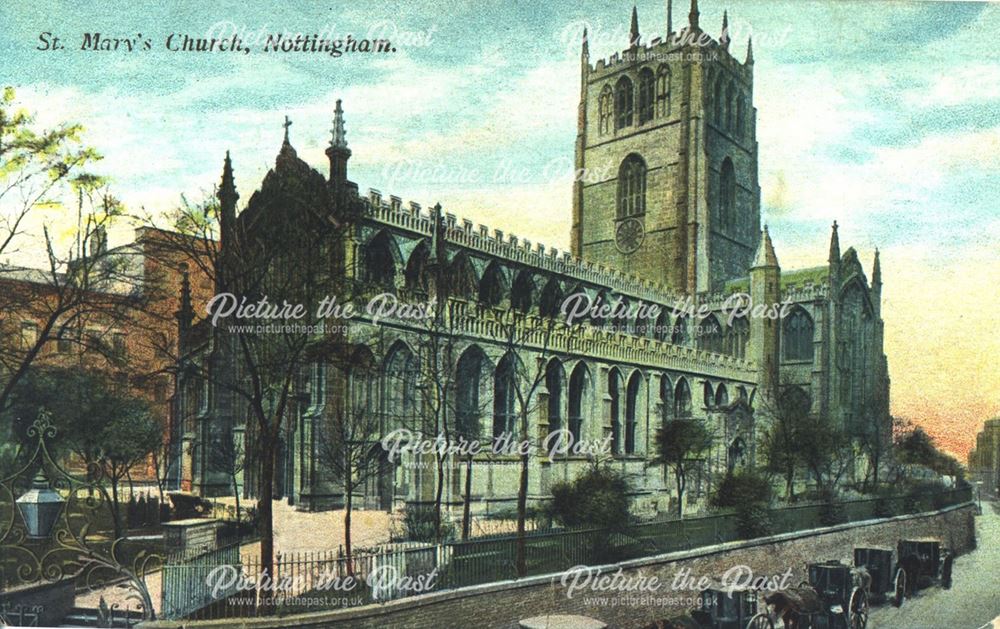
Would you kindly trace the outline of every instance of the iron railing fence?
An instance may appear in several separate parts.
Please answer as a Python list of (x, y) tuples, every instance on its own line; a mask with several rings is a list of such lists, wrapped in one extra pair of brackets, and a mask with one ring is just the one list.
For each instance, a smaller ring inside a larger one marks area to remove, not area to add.
[[(517, 561), (519, 538), (509, 535), (433, 544), (405, 543), (391, 544), (374, 552), (355, 552), (350, 560), (339, 550), (304, 553), (276, 554), (271, 584), (263, 583), (258, 557), (240, 556), (237, 545), (164, 566), (162, 618), (205, 619), (230, 618), (324, 610), (392, 600), (433, 590), (439, 591), (518, 578)], [(749, 538), (738, 514), (727, 513), (635, 523), (616, 529), (549, 529), (525, 533), (526, 576), (557, 573), (576, 566), (608, 564), (635, 558), (692, 549)], [(970, 487), (941, 492), (786, 506), (767, 510), (766, 527), (756, 532), (757, 536), (794, 532), (838, 524), (927, 511), (973, 502)], [(219, 570), (236, 571), (239, 577), (212, 589), (205, 584), (212, 569), (221, 565), (233, 567)]]

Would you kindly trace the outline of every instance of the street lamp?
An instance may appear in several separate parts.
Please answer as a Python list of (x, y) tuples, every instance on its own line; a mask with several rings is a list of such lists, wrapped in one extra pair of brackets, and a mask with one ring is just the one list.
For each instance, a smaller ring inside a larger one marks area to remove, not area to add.
[(50, 487), (43, 470), (39, 469), (32, 483), (32, 487), (16, 501), (27, 529), (29, 538), (44, 538), (48, 537), (66, 501), (55, 491)]

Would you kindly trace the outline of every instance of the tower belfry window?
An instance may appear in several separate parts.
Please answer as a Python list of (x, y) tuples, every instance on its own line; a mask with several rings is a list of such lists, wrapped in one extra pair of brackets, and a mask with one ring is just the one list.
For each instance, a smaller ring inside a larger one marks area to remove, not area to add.
[(605, 134), (610, 133), (614, 116), (614, 99), (611, 87), (608, 85), (603, 90), (599, 98), (599, 134)]
[(670, 74), (668, 66), (664, 64), (658, 68), (656, 79), (656, 117), (664, 117), (669, 115), (670, 105)]
[(639, 101), (638, 116), (640, 125), (653, 119), (654, 115), (654, 99), (655, 79), (652, 70), (645, 68), (639, 73)]
[(721, 227), (730, 228), (734, 226), (736, 222), (735, 193), (735, 177), (733, 164), (730, 158), (727, 157), (723, 162), (720, 174), (719, 199), (720, 219)]
[(621, 129), (632, 125), (633, 119), (633, 107), (634, 103), (633, 86), (632, 81), (626, 77), (622, 77), (618, 81), (615, 88), (615, 125), (616, 129)]
[(646, 174), (646, 164), (639, 155), (633, 153), (627, 156), (620, 165), (619, 176), (617, 214), (618, 219), (645, 214)]

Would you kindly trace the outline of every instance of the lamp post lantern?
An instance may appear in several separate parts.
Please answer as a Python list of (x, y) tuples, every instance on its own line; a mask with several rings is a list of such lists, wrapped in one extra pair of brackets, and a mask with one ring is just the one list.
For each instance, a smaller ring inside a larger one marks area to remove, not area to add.
[(32, 483), (32, 487), (20, 497), (16, 501), (27, 529), (29, 538), (43, 538), (48, 537), (64, 505), (65, 501), (58, 493), (51, 488), (43, 470), (39, 469)]

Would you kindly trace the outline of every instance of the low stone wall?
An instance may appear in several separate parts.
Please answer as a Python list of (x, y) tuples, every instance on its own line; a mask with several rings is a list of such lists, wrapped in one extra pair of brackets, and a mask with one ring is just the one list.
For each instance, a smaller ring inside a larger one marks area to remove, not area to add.
[(13, 626), (23, 623), (27, 626), (58, 626), (74, 606), (75, 592), (75, 580), (70, 578), (49, 583), (45, 582), (0, 593), (0, 615)]
[(428, 594), (377, 605), (269, 619), (252, 619), (219, 621), (143, 623), (143, 629), (187, 627), (201, 629), (220, 627), (330, 627), (373, 628), (395, 627), (437, 629), (441, 627), (488, 629), (515, 629), (520, 619), (547, 614), (576, 614), (600, 619), (612, 627), (631, 628), (685, 612), (691, 605), (694, 589), (673, 590), (670, 585), (682, 574), (695, 578), (718, 577), (735, 566), (748, 566), (755, 576), (791, 574), (787, 581), (793, 586), (806, 579), (805, 563), (835, 559), (850, 563), (855, 546), (894, 548), (900, 538), (935, 537), (959, 555), (975, 548), (974, 505), (968, 503), (934, 512), (836, 526), (655, 556), (627, 562), (603, 570), (606, 575), (621, 567), (624, 578), (657, 577), (662, 585), (656, 593), (642, 592), (625, 593), (577, 591), (571, 599), (557, 574)]

